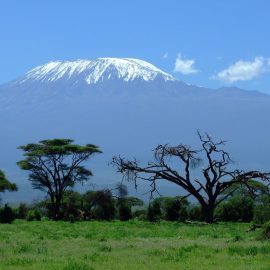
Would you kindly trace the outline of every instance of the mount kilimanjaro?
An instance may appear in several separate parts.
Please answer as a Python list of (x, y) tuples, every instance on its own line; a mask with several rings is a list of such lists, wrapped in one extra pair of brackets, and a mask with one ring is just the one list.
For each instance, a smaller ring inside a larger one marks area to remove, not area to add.
[[(16, 148), (24, 144), (50, 138), (71, 138), (80, 143), (93, 143), (99, 145), (104, 153), (90, 161), (89, 165), (95, 174), (91, 181), (100, 187), (109, 186), (121, 180), (121, 176), (114, 173), (114, 169), (107, 165), (113, 155), (121, 154), (130, 157), (135, 157), (142, 161), (147, 161), (151, 159), (151, 151), (157, 144), (177, 144), (181, 143), (197, 145), (196, 129), (210, 133), (215, 138), (228, 140), (227, 148), (239, 166), (250, 169), (269, 169), (270, 163), (268, 159), (270, 131), (269, 119), (270, 111), (270, 96), (256, 91), (249, 91), (233, 88), (210, 89), (187, 84), (178, 80), (171, 75), (164, 72), (153, 65), (142, 60), (127, 58), (99, 58), (94, 60), (56, 61), (37, 67), (15, 80), (0, 86), (0, 122), (2, 127), (0, 135), (0, 146), (2, 151), (0, 167), (5, 170), (10, 180), (17, 182), (20, 190), (16, 196), (23, 200), (34, 199), (35, 193), (28, 194), (31, 189), (26, 176), (15, 166), (21, 154)], [(166, 194), (174, 191), (174, 187), (165, 185), (163, 189)], [(12, 194), (7, 194), (5, 198), (12, 202)]]

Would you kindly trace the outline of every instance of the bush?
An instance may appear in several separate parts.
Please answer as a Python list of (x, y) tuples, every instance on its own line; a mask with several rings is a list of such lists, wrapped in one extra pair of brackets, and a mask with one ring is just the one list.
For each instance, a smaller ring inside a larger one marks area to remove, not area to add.
[(253, 219), (254, 211), (254, 202), (251, 197), (245, 196), (235, 196), (220, 205), (217, 210), (217, 214), (216, 214), (219, 219), (223, 221), (230, 221), (234, 222), (238, 221), (243, 222), (249, 222)]
[(263, 224), (270, 221), (270, 196), (268, 195), (266, 195), (261, 197), (255, 207), (254, 214), (254, 222), (257, 224)]
[(89, 208), (89, 212), (93, 213), (92, 214), (92, 218), (100, 220), (108, 220), (108, 221), (113, 219), (115, 215), (115, 202), (113, 198), (112, 193), (109, 191), (105, 190), (103, 191), (99, 191), (88, 193), (88, 203), (94, 205), (93, 207)]
[(131, 219), (132, 217), (132, 213), (131, 208), (128, 204), (124, 199), (120, 199), (118, 203), (118, 209), (119, 219), (122, 221), (127, 221)]
[(262, 229), (262, 238), (266, 240), (270, 240), (270, 221), (266, 223), (265, 223)]
[(135, 219), (142, 221), (146, 221), (147, 219), (147, 209), (138, 209), (134, 211), (133, 216)]
[(158, 221), (161, 217), (161, 210), (160, 203), (156, 200), (153, 201), (153, 202), (149, 204), (147, 211), (147, 220), (149, 221), (154, 222)]
[(3, 209), (1, 209), (0, 216), (0, 222), (3, 223), (12, 223), (15, 218), (15, 215), (12, 209), (13, 208), (10, 208), (6, 203)]
[(40, 212), (36, 209), (32, 209), (28, 211), (26, 219), (28, 220), (26, 221), (39, 221), (41, 220), (41, 216)]
[(191, 206), (188, 211), (188, 219), (194, 221), (202, 221), (202, 211), (200, 206), (196, 205), (195, 206)]
[(27, 215), (28, 209), (26, 204), (24, 203), (20, 203), (20, 204), (17, 211), (18, 211), (17, 214), (17, 218), (20, 219), (25, 219)]
[(186, 200), (181, 200), (181, 198), (174, 197), (176, 198), (168, 198), (165, 203), (164, 208), (164, 214), (165, 220), (174, 221), (182, 221), (182, 222), (186, 221), (187, 217), (188, 217), (187, 208), (187, 204), (188, 204)]

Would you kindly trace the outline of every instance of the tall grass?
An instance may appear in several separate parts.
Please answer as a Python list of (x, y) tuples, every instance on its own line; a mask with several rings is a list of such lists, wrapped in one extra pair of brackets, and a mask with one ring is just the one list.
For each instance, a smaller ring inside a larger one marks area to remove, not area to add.
[(115, 221), (111, 222), (82, 222), (74, 223), (45, 221), (35, 222), (16, 221), (10, 225), (0, 225), (0, 270), (21, 269), (71, 270), (126, 269), (158, 269), (198, 269), (202, 270), (221, 269), (265, 270), (269, 269), (269, 263), (270, 245), (269, 241), (258, 241), (259, 231), (245, 232), (250, 224), (230, 223), (225, 223), (209, 225), (191, 224), (185, 224), (170, 222), (153, 223), (136, 221), (124, 222)]

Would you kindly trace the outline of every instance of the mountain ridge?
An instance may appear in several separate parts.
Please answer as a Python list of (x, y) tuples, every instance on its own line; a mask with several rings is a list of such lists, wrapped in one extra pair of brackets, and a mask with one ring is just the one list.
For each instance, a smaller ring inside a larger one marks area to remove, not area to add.
[[(107, 88), (107, 85), (114, 81), (114, 84), (120, 84), (116, 87), (119, 89), (125, 87), (126, 83), (132, 84), (139, 88), (141, 82), (146, 82), (155, 85), (152, 87), (160, 88), (173, 89), (174, 93), (183, 89), (195, 92), (199, 95), (204, 94), (229, 96), (231, 94), (245, 96), (251, 95), (252, 96), (270, 97), (268, 94), (258, 91), (247, 90), (232, 86), (230, 87), (210, 88), (186, 83), (177, 79), (170, 74), (163, 71), (150, 63), (143, 60), (132, 58), (123, 58), (102, 57), (92, 60), (85, 59), (67, 60), (61, 60), (51, 61), (45, 64), (37, 66), (18, 78), (0, 85), (0, 90), (7, 88), (22, 88), (23, 85), (27, 89), (35, 88), (37, 89), (45, 87), (56, 88), (84, 89), (85, 88)], [(200, 94), (200, 91), (205, 92)], [(101, 85), (101, 87), (96, 86)]]
[(21, 84), (30, 80), (46, 82), (52, 82), (64, 79), (69, 80), (77, 76), (81, 81), (82, 79), (88, 84), (95, 84), (101, 81), (108, 80), (113, 77), (127, 81), (131, 81), (137, 79), (141, 79), (147, 81), (152, 81), (158, 77), (166, 81), (175, 81), (176, 79), (171, 75), (159, 69), (153, 65), (143, 60), (131, 58), (96, 58), (98, 59), (90, 60), (81, 59), (70, 61), (52, 61), (46, 64), (37, 67), (29, 71), (20, 79), (13, 82), (15, 84)]

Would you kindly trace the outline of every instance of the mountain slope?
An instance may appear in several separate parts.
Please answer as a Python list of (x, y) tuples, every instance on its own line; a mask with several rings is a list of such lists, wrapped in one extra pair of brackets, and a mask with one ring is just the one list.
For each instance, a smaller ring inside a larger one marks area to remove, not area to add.
[[(264, 94), (233, 88), (226, 88), (215, 90), (189, 85), (176, 79), (145, 61), (133, 59), (100, 58), (92, 61), (82, 60), (67, 62), (53, 62), (36, 68), (14, 81), (0, 86), (0, 123), (2, 127), (0, 135), (0, 146), (2, 153), (0, 168), (5, 169), (10, 179), (18, 183), (21, 191), (15, 196), (23, 199), (30, 199), (27, 192), (31, 189), (25, 175), (15, 166), (21, 154), (16, 148), (20, 145), (48, 138), (73, 138), (79, 143), (93, 143), (99, 145), (104, 153), (96, 157), (88, 164), (94, 173), (93, 182), (102, 187), (111, 185), (122, 179), (120, 175), (115, 174), (114, 169), (107, 165), (113, 155), (121, 154), (130, 157), (136, 157), (142, 161), (146, 161), (151, 158), (151, 150), (158, 144), (166, 143), (175, 144), (181, 143), (197, 145), (196, 130), (206, 131), (215, 137), (229, 140), (228, 148), (234, 160), (239, 162), (236, 166), (252, 169), (268, 168), (268, 160), (270, 129), (269, 121), (270, 109), (270, 97)], [(170, 184), (162, 187), (170, 194), (179, 192)]]

